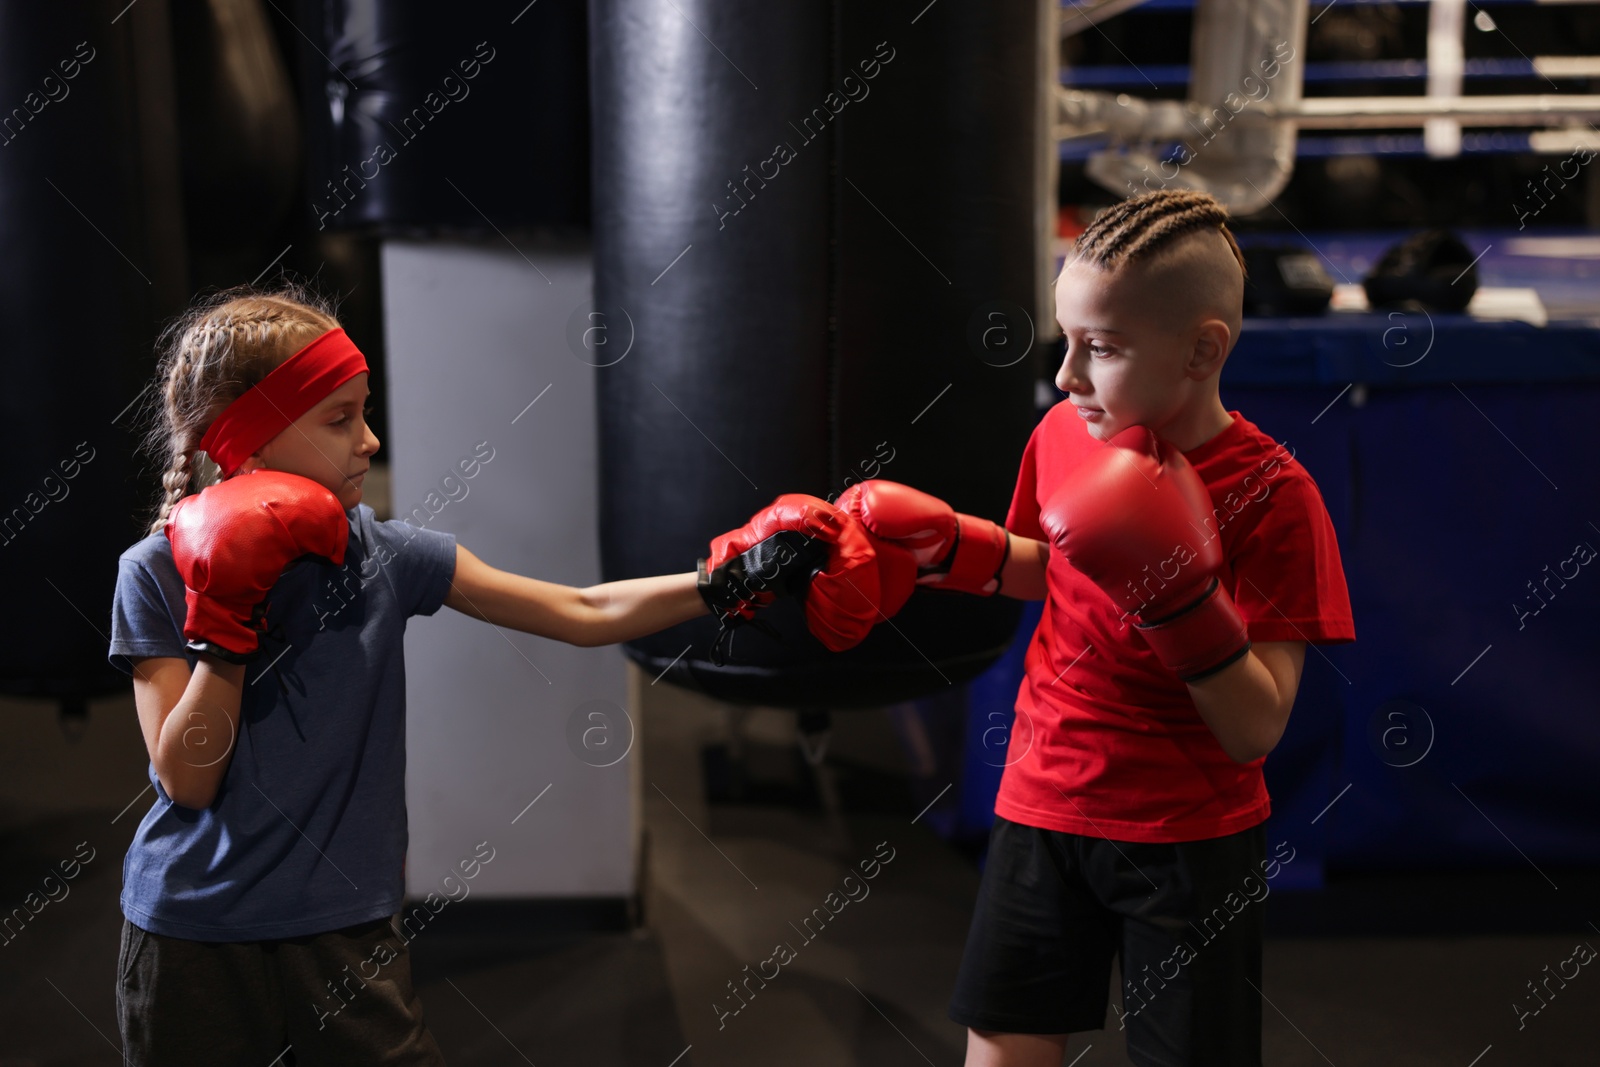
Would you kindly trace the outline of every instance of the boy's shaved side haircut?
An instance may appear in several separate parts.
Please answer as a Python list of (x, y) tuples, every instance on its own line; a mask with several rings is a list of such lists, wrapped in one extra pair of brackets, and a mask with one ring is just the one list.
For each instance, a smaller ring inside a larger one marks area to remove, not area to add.
[(1162, 190), (1125, 200), (1101, 213), (1077, 239), (1074, 245), (1075, 257), (1109, 272), (1124, 264), (1148, 258), (1186, 234), (1199, 230), (1214, 229), (1221, 233), (1238, 263), (1243, 277), (1247, 277), (1244, 258), (1233, 235), (1226, 225), (1229, 216), (1226, 208), (1210, 194), (1188, 190)]

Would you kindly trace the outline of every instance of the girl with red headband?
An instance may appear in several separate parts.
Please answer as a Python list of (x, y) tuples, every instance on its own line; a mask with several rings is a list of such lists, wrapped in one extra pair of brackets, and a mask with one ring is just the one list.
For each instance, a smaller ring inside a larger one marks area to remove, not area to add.
[[(121, 556), (114, 608), (110, 661), (131, 675), (156, 799), (141, 821), (125, 861), (118, 1001), (128, 1064), (272, 1064), (292, 1046), (295, 1064), (442, 1063), (411, 984), (406, 945), (389, 923), (402, 904), (406, 842), (403, 635), (406, 619), (448, 606), (485, 621), (588, 647), (626, 641), (713, 611), (731, 629), (782, 593), (812, 583), (806, 607), (813, 631), (837, 648), (857, 641), (877, 612), (829, 617), (838, 589), (874, 589), (872, 551), (854, 521), (825, 501), (797, 494), (780, 498), (743, 527), (717, 538), (697, 571), (572, 588), (496, 570), (442, 531), (377, 520), (360, 498), (379, 441), (365, 422), (369, 367), (326, 306), (299, 289), (266, 292), (247, 288), (216, 294), (181, 316), (162, 337), (161, 412), (151, 442), (168, 456), (161, 498), (146, 536)], [(335, 612), (317, 611), (318, 592), (340, 586), (356, 593)]]

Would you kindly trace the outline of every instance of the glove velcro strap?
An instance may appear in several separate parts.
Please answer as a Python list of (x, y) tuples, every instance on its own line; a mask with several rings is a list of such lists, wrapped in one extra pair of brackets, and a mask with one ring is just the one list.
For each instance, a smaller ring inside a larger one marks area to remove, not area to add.
[(197, 639), (186, 642), (185, 648), (197, 654), (206, 654), (228, 663), (239, 665), (253, 663), (259, 656), (259, 650), (247, 653), (237, 653), (213, 642)]
[(1231, 596), (1213, 576), (1210, 586), (1198, 601), (1174, 614), (1151, 623), (1136, 624), (1136, 628), (1163, 663), (1187, 683), (1200, 680), (1223, 669), (1246, 655), (1251, 647), (1246, 625)]
[[(957, 514), (957, 540), (947, 560), (948, 574), (938, 585), (942, 588), (982, 595), (990, 595), (998, 589), (998, 579), (1009, 553), (1009, 540), (1004, 529), (991, 521), (969, 515)], [(993, 589), (987, 587), (991, 581), (996, 583)]]
[(741, 576), (730, 574), (726, 563), (714, 572), (708, 570), (708, 560), (700, 559), (697, 565), (697, 590), (713, 615), (725, 621), (737, 618), (748, 619), (753, 613), (757, 591), (748, 587)]
[(199, 591), (186, 589), (187, 614), (184, 629), (188, 649), (197, 652), (206, 652), (233, 663), (248, 662), (258, 654), (260, 633), (264, 627), (265, 604), (250, 606), (224, 602)]

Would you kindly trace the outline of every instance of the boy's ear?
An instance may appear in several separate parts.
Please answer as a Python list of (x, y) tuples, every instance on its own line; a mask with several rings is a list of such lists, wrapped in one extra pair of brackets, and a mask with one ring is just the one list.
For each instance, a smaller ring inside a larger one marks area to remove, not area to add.
[(1196, 376), (1201, 378), (1217, 373), (1231, 348), (1232, 334), (1227, 324), (1218, 319), (1209, 319), (1202, 323), (1196, 338), (1189, 361), (1189, 368)]

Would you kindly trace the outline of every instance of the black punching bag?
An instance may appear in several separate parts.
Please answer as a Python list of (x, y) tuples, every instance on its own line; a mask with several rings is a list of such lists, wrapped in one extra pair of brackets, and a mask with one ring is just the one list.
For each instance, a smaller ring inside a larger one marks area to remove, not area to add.
[(302, 0), (305, 43), (302, 49), (310, 219), (317, 232), (342, 230), (411, 236), (449, 232), (485, 233), (496, 241), (520, 228), (559, 232), (579, 229), (588, 223), (587, 24), (582, 0), (551, 0), (515, 5), (462, 5), (445, 9), (430, 0)]
[(150, 344), (163, 319), (181, 307), (186, 284), (166, 0), (58, 3), (6, 0), (0, 6), (0, 270), (0, 322), (4, 322), (7, 384), (0, 397), (0, 576), (12, 618), (0, 651), (0, 688), (9, 693), (59, 699), (65, 711), (81, 714), (89, 697), (127, 690), (127, 678), (107, 663), (110, 611), (120, 552), (144, 534), (135, 520), (149, 502), (131, 469), (141, 399), (150, 368)]
[(184, 59), (175, 69), (186, 225), (195, 287), (236, 284), (260, 276), (288, 242), (278, 240), (296, 207), (301, 177), (301, 138), (298, 111), (287, 65), (272, 30), (264, 0), (170, 0), (174, 51)]
[[(600, 410), (602, 571), (606, 580), (685, 571), (711, 541), (785, 492), (833, 498), (855, 481), (881, 476), (943, 497), (959, 510), (1003, 521), (1033, 416), (1032, 312), (1038, 290), (1040, 108), (1049, 87), (1040, 74), (1040, 14), (1035, 5), (832, 4), (793, 0), (755, 5), (723, 0), (598, 0), (590, 5), (596, 279), (593, 324), (605, 326), (607, 359), (596, 359)], [(763, 613), (783, 640), (741, 628), (724, 667), (708, 660), (717, 624), (709, 615), (625, 646), (641, 669), (729, 701), (796, 707), (871, 706), (936, 691), (976, 676), (1008, 646), (1021, 613), (1019, 601), (918, 590), (901, 613), (847, 653), (831, 654), (807, 632), (798, 603), (783, 601)]]

